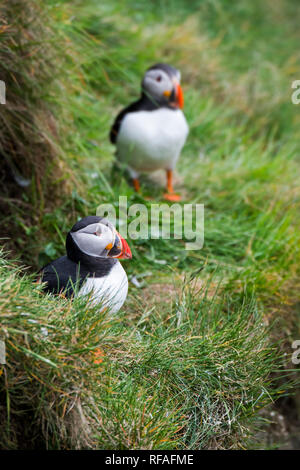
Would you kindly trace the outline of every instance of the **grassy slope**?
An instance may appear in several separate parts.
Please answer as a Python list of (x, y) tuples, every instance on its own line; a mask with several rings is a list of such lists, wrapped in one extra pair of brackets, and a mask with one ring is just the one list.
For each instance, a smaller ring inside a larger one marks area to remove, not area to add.
[[(270, 392), (275, 398), (285, 390), (274, 385), (270, 373), (275, 363), (279, 364), (279, 358), (275, 348), (268, 344), (268, 329), (254, 300), (245, 298), (242, 307), (239, 301), (234, 302), (227, 296), (213, 296), (203, 289), (192, 290), (190, 281), (172, 305), (158, 305), (146, 310), (137, 302), (114, 319), (99, 315), (97, 310), (87, 309), (84, 300), (76, 300), (73, 304), (63, 299), (58, 301), (40, 294), (40, 288), (32, 289), (31, 279), (26, 276), (20, 277), (13, 266), (3, 262), (1, 273), (1, 290), (2, 332), (5, 336), (8, 353), (8, 365), (4, 372), (5, 387), (2, 391), (2, 417), (1, 440), (3, 447), (74, 448), (90, 447), (131, 449), (136, 448), (224, 448), (241, 446), (247, 439), (249, 423), (253, 421), (256, 412), (270, 400)], [(25, 419), (30, 414), (30, 423)]]
[[(278, 333), (278, 322), (286, 340), (295, 333), (299, 256), (298, 111), (290, 102), (290, 84), (300, 71), (297, 62), (297, 20), (299, 9), (293, 2), (239, 2), (238, 8), (230, 2), (191, 2), (169, 1), (158, 7), (156, 2), (124, 2), (120, 4), (91, 1), (87, 2), (49, 2), (51, 14), (56, 20), (58, 38), (70, 40), (67, 74), (70, 86), (64, 100), (65, 156), (77, 182), (71, 197), (65, 199), (56, 210), (46, 211), (39, 220), (38, 238), (34, 229), (27, 227), (29, 242), (19, 241), (23, 259), (30, 265), (32, 249), (36, 255), (36, 265), (62, 253), (64, 234), (77, 216), (94, 212), (101, 202), (116, 202), (120, 193), (133, 202), (141, 202), (124, 180), (117, 184), (109, 177), (113, 148), (106, 138), (117, 108), (137, 96), (141, 76), (150, 63), (162, 60), (175, 64), (182, 70), (186, 104), (185, 111), (192, 131), (178, 166), (186, 201), (205, 203), (205, 246), (200, 252), (185, 252), (182, 243), (157, 240), (132, 242), (135, 259), (126, 265), (129, 275), (151, 271), (139, 305), (140, 292), (133, 287), (127, 307), (117, 320), (99, 319), (78, 302), (74, 307), (64, 300), (41, 299), (25, 276), (21, 282), (7, 278), (8, 268), (4, 267), (2, 285), (10, 286), (2, 298), (6, 327), (13, 339), (8, 346), (13, 365), (7, 368), (11, 430), (6, 436), (13, 441), (13, 431), (17, 432), (16, 418), (22, 409), (38, 408), (39, 425), (46, 429), (50, 448), (92, 445), (115, 448), (226, 447), (244, 445), (250, 422), (257, 419), (257, 410), (266, 405), (279, 391), (269, 375), (283, 362), (275, 358), (277, 347), (270, 345), (268, 324), (277, 320), (272, 332)], [(148, 293), (153, 283), (161, 283), (170, 288), (170, 268), (174, 277), (173, 302), (152, 298)], [(203, 266), (199, 280), (202, 292), (190, 294), (190, 281), (185, 288), (181, 277)], [(49, 359), (65, 372), (57, 374), (56, 368), (14, 347), (13, 342)], [(105, 354), (100, 365), (94, 366), (89, 352), (100, 345)], [(87, 432), (83, 440), (69, 432), (76, 419)], [(159, 188), (145, 185), (144, 194), (162, 195)], [(219, 281), (223, 291), (212, 297), (211, 291)], [(46, 341), (38, 331), (42, 325), (50, 332)], [(20, 389), (12, 387), (16, 369)], [(20, 214), (21, 228), (26, 224), (26, 214)], [(32, 315), (39, 323), (27, 324)], [(24, 384), (28, 384), (23, 404)], [(7, 298), (14, 299), (11, 307), (7, 303)], [(29, 344), (23, 330), (32, 338)], [(167, 265), (156, 264), (163, 258)], [(19, 316), (20, 307), (27, 315)], [(212, 285), (208, 280), (214, 271)]]

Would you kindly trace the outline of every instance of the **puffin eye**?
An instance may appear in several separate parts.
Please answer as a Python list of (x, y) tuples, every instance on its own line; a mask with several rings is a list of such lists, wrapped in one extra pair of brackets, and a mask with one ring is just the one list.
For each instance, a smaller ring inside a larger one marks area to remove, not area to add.
[(157, 82), (160, 82), (162, 79), (163, 78), (159, 75), (156, 79)]

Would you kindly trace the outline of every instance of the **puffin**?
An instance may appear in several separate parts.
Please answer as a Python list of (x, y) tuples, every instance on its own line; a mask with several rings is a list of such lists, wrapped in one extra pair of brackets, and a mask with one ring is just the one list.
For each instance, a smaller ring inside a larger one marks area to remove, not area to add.
[(128, 290), (128, 278), (119, 260), (133, 257), (129, 246), (125, 239), (120, 235), (112, 224), (107, 219), (96, 216), (88, 216), (78, 221), (67, 234), (66, 241), (66, 255), (55, 260), (46, 265), (38, 272), (38, 282), (44, 282), (43, 291), (54, 294), (63, 294), (68, 298), (90, 294), (90, 301), (92, 305), (100, 305), (102, 310), (107, 307), (111, 313), (117, 313), (125, 301)]
[(181, 76), (180, 71), (170, 65), (163, 63), (158, 63), (147, 69), (142, 81), (142, 91), (139, 99), (124, 109), (117, 115), (110, 132), (110, 142), (116, 145), (116, 156), (119, 161), (126, 165), (136, 191), (140, 191), (139, 177), (141, 173), (154, 171), (162, 169), (166, 171), (166, 191), (164, 198), (170, 201), (180, 201), (180, 196), (173, 191), (173, 172), (189, 132), (188, 124), (182, 110), (184, 103), (183, 91), (180, 85)]

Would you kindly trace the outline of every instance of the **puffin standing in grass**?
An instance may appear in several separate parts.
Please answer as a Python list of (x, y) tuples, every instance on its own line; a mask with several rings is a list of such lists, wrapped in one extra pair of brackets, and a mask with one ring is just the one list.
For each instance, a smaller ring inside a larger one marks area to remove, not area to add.
[(182, 110), (184, 102), (180, 81), (181, 76), (179, 70), (169, 65), (163, 63), (154, 65), (147, 70), (142, 81), (142, 93), (140, 99), (122, 110), (117, 117), (111, 129), (110, 140), (117, 148), (116, 155), (119, 161), (125, 163), (132, 179), (135, 190), (139, 191), (140, 187), (139, 178), (140, 173), (164, 169), (167, 177), (167, 191), (164, 196), (166, 200), (175, 201), (180, 200), (180, 196), (174, 193), (173, 186), (173, 171), (188, 134), (188, 125)]
[(131, 251), (125, 239), (119, 234), (111, 223), (105, 219), (97, 216), (89, 216), (82, 219), (75, 224), (67, 235), (66, 242), (66, 250), (67, 254), (53, 261), (41, 269), (39, 273), (39, 281), (45, 283), (44, 291), (56, 294), (63, 293), (68, 299), (75, 294), (79, 296), (90, 294), (92, 305), (100, 304), (102, 308), (108, 308), (112, 313), (116, 313), (122, 306), (127, 296), (128, 286), (127, 275), (118, 259), (132, 258)]

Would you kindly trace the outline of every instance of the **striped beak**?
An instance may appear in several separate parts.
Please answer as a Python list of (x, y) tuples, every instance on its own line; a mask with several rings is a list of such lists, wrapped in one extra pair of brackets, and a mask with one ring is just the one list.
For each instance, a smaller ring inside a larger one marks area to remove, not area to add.
[(119, 238), (120, 243), (121, 247), (120, 245), (121, 253), (117, 255), (116, 258), (121, 259), (131, 259), (132, 257), (131, 249), (130, 248), (126, 240), (117, 232), (117, 237), (115, 238)]

